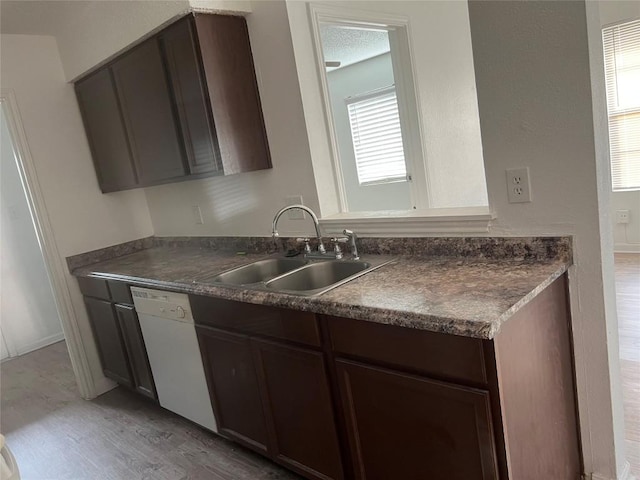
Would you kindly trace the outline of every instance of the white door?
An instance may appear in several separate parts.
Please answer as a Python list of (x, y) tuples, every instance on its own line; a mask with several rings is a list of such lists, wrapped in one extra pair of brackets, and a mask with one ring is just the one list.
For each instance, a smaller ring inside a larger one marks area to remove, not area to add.
[(0, 113), (0, 283), (2, 290), (2, 302), (0, 306), (0, 317), (2, 324), (2, 356), (7, 349), (11, 356), (22, 354), (64, 339), (51, 285), (20, 173), (18, 158), (3, 107)]

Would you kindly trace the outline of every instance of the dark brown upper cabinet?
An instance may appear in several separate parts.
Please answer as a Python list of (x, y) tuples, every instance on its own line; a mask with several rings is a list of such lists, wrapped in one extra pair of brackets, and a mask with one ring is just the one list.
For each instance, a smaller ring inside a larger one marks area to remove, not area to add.
[(191, 14), (179, 20), (76, 83), (75, 87), (100, 186), (103, 192), (108, 192), (209, 176), (230, 174), (272, 168), (246, 22), (243, 17), (201, 14)]
[(216, 123), (219, 144), (224, 172), (228, 174), (271, 168), (270, 158), (246, 21), (243, 17), (219, 15), (196, 15), (193, 19), (197, 33), (197, 40), (199, 44), (213, 117)]
[(113, 63), (112, 70), (116, 89), (122, 109), (122, 115), (131, 148), (134, 163), (141, 185), (148, 185), (186, 175), (186, 169), (183, 160), (184, 156), (172, 108), (172, 102), (159, 45), (155, 39), (150, 39), (132, 50)]
[(133, 163), (126, 130), (122, 118), (118, 99), (110, 69), (102, 69), (76, 84), (76, 92), (86, 131), (99, 183), (103, 192), (107, 192), (136, 187), (139, 183)]
[(194, 30), (193, 18), (188, 16), (167, 28), (159, 35), (160, 43), (163, 49), (177, 108), (178, 117), (184, 141), (190, 174), (198, 174), (218, 171), (222, 168), (218, 146), (216, 130), (211, 111), (207, 89), (207, 85)]

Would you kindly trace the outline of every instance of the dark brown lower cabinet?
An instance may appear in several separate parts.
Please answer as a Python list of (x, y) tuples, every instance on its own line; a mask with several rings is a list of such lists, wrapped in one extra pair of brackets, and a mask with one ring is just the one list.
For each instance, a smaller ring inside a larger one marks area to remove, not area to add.
[(210, 328), (197, 326), (197, 333), (206, 376), (220, 433), (230, 437), (251, 448), (263, 453), (267, 453), (267, 432), (263, 407), (260, 397), (259, 386), (248, 336), (225, 332)]
[(121, 330), (111, 302), (88, 297), (84, 298), (88, 314), (90, 320), (103, 369), (104, 374), (118, 383), (129, 387), (133, 387), (133, 378), (130, 370)]
[(157, 398), (153, 377), (148, 359), (139, 321), (134, 307), (128, 305), (116, 304), (115, 308), (121, 330), (126, 351), (128, 355), (130, 368), (133, 378), (133, 386), (138, 393), (154, 399)]
[(310, 479), (327, 480), (340, 480), (344, 478), (337, 432), (324, 356), (322, 352), (202, 326), (196, 326), (206, 374), (220, 433), (264, 454)]
[(195, 296), (190, 297), (208, 381), (221, 433), (252, 448), (309, 479), (404, 480), (527, 480), (531, 479), (578, 480), (583, 469), (581, 463), (572, 362), (570, 319), (567, 300), (567, 279), (563, 275), (508, 320), (494, 339), (485, 340), (369, 322)]
[(256, 361), (256, 366), (266, 408), (271, 439), (272, 456), (281, 463), (310, 478), (325, 479), (342, 479), (343, 475), (340, 451), (324, 356), (322, 352), (285, 345), (269, 341), (253, 339), (251, 341)]
[(84, 300), (103, 369), (104, 375), (122, 385), (133, 389), (144, 396), (157, 400), (155, 386), (138, 317), (134, 308), (128, 283), (116, 281), (108, 281), (92, 277), (82, 277), (78, 279), (80, 289), (84, 295)]
[(355, 478), (368, 480), (409, 479), (449, 480), (498, 479), (488, 391), (432, 380), (428, 378), (344, 360), (336, 360), (342, 402), (345, 413), (350, 447), (354, 461)]

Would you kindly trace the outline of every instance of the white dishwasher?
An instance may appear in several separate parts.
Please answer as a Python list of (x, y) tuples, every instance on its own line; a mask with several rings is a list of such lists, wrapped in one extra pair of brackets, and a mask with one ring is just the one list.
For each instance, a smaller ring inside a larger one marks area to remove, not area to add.
[(198, 424), (217, 433), (217, 427), (208, 390), (188, 296), (184, 294), (131, 287), (131, 291), (138, 316), (159, 400), (161, 406)]

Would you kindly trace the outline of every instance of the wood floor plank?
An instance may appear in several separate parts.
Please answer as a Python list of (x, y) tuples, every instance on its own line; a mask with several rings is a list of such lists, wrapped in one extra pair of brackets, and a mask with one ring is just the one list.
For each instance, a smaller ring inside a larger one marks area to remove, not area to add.
[(621, 373), (625, 421), (627, 458), (631, 464), (631, 472), (640, 479), (640, 254), (615, 254), (615, 267), (616, 293), (619, 333), (619, 344), (621, 363)]
[(266, 459), (211, 433), (131, 392), (118, 388), (91, 401), (84, 401), (78, 395), (73, 373), (64, 341), (18, 358), (3, 362), (0, 368), (0, 428), (18, 463), (23, 480), (285, 480), (301, 480), (299, 476), (283, 469)]

